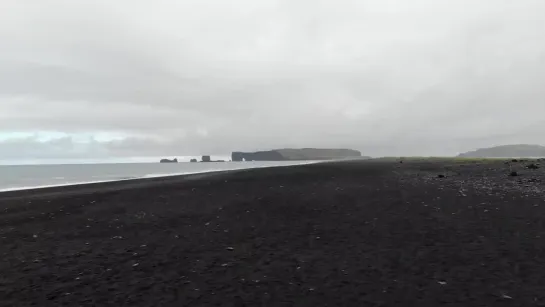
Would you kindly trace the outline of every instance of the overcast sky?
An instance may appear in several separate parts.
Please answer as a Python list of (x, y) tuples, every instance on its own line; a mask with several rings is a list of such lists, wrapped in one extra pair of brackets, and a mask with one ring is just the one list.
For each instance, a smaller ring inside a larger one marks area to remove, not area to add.
[(490, 145), (545, 142), (545, 0), (239, 0), (78, 0), (0, 0), (0, 160), (63, 158), (92, 158), (222, 154), (237, 150), (255, 150), (285, 147), (347, 147), (361, 150), (366, 155), (449, 155)]

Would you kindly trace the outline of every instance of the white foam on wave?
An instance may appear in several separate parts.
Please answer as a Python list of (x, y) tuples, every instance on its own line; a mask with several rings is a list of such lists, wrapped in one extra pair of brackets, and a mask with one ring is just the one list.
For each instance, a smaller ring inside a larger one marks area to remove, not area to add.
[[(86, 181), (70, 182), (56, 184), (20, 186), (16, 187), (0, 188), (0, 193), (3, 192), (18, 191), (23, 190), (40, 189), (58, 187), (73, 186), (98, 183), (126, 181), (131, 180), (137, 180), (149, 178), (169, 177), (186, 175), (206, 173), (222, 171), (227, 171), (247, 169), (265, 168), (272, 167), (281, 167), (319, 163), (323, 161), (305, 161), (291, 164), (275, 165), (255, 165), (251, 166), (245, 165), (240, 167), (225, 169), (213, 169), (172, 173), (151, 173), (140, 176), (120, 178), (115, 179), (95, 180)], [(53, 179), (60, 178), (61, 177), (57, 177)]]
[(41, 185), (31, 186), (24, 186), (5, 188), (0, 188), (0, 192), (18, 191), (21, 190), (40, 189), (57, 187), (72, 186), (73, 186), (98, 183), (123, 181), (139, 179), (140, 178), (129, 178), (125, 179), (103, 180), (91, 181), (87, 181), (73, 182), (58, 184)]

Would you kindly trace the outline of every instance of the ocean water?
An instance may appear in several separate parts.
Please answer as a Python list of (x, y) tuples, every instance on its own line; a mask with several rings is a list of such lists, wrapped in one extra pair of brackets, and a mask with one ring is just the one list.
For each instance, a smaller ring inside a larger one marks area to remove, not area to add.
[(27, 189), (80, 184), (102, 182), (127, 180), (145, 178), (160, 177), (240, 169), (294, 165), (315, 163), (318, 161), (287, 161), (277, 162), (267, 161), (265, 162), (226, 162), (196, 163), (183, 162), (179, 163), (122, 163), (100, 164), (68, 164), (46, 165), (0, 165), (0, 192)]

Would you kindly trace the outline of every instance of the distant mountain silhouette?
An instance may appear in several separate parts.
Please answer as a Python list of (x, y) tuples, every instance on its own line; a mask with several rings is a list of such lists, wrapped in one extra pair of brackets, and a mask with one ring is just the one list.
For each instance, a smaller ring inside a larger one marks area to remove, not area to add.
[(493, 158), (522, 158), (541, 157), (545, 157), (545, 146), (538, 145), (522, 144), (516, 145), (505, 145), (486, 148), (477, 149), (477, 150), (459, 154), (458, 157)]
[(232, 152), (232, 161), (283, 161), (306, 160), (327, 160), (349, 158), (362, 158), (360, 151), (348, 149), (325, 149), (311, 148), (293, 149), (280, 149), (267, 151), (249, 152), (251, 153), (239, 152)]

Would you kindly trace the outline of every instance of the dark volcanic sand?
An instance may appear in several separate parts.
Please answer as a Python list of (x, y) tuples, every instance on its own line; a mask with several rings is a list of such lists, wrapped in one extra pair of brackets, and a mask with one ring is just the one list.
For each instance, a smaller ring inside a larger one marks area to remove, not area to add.
[(446, 166), (445, 162), (368, 162), (362, 161), (264, 169), (189, 178), (177, 178), (0, 194), (0, 303), (4, 306), (79, 306), (83, 305), (114, 306), (545, 306), (545, 200), (540, 179), (544, 178), (542, 170), (520, 170), (521, 177), (508, 177), (509, 168), (502, 163)]

